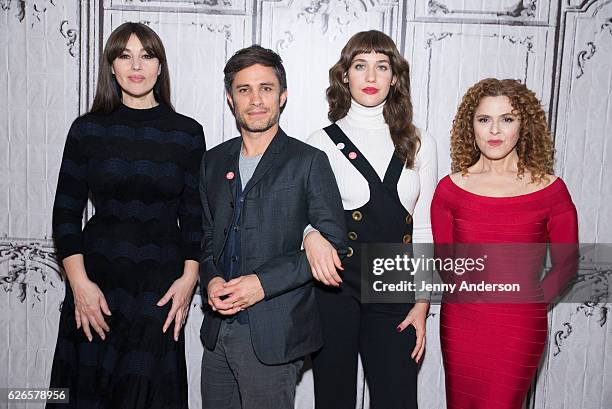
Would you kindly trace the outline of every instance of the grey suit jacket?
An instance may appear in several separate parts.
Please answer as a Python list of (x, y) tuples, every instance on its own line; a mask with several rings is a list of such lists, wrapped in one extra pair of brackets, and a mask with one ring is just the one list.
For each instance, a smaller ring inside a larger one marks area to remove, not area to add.
[[(243, 192), (243, 203), (233, 203), (237, 186), (236, 178), (227, 179), (228, 172), (238, 173), (238, 162), (242, 138), (231, 139), (206, 152), (201, 163), (200, 192), (203, 208), (203, 227), (202, 254), (200, 262), (200, 285), (204, 301), (208, 284), (213, 277), (223, 275), (218, 266), (232, 219), (234, 205), (242, 206), (241, 241), (241, 272), (258, 274), (266, 298), (248, 309), (252, 343), (257, 358), (265, 364), (281, 364), (300, 358), (320, 348), (323, 343), (311, 272), (305, 253), (301, 248), (303, 230), (309, 223), (319, 230), (342, 254), (346, 252), (345, 242), (346, 232), (342, 202), (326, 153), (288, 136), (279, 128)], [(204, 318), (200, 336), (206, 348), (214, 349), (222, 317), (205, 305)]]

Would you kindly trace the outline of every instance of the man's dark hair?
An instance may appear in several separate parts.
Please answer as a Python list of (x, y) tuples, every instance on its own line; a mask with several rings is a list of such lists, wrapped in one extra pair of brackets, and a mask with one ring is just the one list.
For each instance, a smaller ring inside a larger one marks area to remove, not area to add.
[(224, 83), (226, 92), (231, 93), (231, 88), (235, 75), (240, 71), (253, 65), (258, 64), (273, 68), (275, 72), (280, 85), (280, 93), (284, 92), (287, 88), (286, 73), (281, 58), (278, 54), (271, 50), (256, 44), (238, 51), (228, 60), (224, 69)]

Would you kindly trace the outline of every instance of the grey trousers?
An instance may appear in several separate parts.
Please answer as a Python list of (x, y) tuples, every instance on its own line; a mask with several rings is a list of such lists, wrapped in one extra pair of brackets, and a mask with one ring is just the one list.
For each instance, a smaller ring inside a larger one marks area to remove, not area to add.
[(303, 363), (303, 359), (280, 365), (266, 365), (260, 362), (255, 355), (251, 341), (250, 328), (248, 324), (241, 324), (236, 320), (230, 322), (226, 321), (222, 322), (214, 351), (204, 348), (202, 363), (201, 388), (203, 409), (293, 409), (294, 405), (296, 384), (298, 375)]

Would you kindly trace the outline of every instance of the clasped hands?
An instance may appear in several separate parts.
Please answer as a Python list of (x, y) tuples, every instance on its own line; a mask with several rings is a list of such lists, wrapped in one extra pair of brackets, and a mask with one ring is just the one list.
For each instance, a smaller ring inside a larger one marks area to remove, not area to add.
[(208, 299), (208, 303), (212, 310), (227, 316), (233, 315), (251, 306), (264, 299), (265, 294), (260, 281), (256, 274), (251, 274), (242, 276), (227, 281), (221, 277), (214, 277), (209, 283), (207, 289)]

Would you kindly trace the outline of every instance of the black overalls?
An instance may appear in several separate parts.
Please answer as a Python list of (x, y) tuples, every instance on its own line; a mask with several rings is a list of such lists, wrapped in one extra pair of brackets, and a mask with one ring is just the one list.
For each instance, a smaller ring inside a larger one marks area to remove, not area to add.
[(417, 407), (416, 385), (417, 366), (410, 356), (416, 341), (414, 327), (410, 326), (399, 334), (396, 328), (414, 304), (360, 304), (360, 243), (410, 243), (412, 239), (412, 217), (401, 204), (397, 191), (397, 184), (403, 168), (403, 162), (397, 156), (393, 155), (382, 182), (372, 166), (335, 123), (323, 129), (351, 163), (368, 181), (370, 192), (369, 202), (357, 209), (345, 210), (348, 231), (349, 251), (343, 262), (344, 270), (342, 274), (343, 281), (340, 288), (317, 286), (317, 297), (321, 313), (324, 341), (324, 347), (313, 356), (313, 362), (316, 409), (354, 409), (356, 405), (357, 354), (360, 353), (370, 393), (370, 409), (404, 409)]

